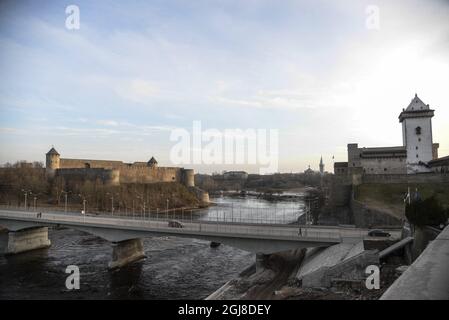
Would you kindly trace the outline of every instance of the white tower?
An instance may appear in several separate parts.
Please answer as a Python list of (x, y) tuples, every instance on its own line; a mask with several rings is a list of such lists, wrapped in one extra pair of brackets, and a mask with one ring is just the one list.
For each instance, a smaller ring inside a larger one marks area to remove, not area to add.
[(433, 159), (433, 149), (432, 130), (431, 119), (434, 115), (434, 110), (430, 110), (429, 105), (424, 104), (422, 100), (415, 94), (415, 96), (407, 108), (403, 110), (399, 116), (399, 120), (402, 124), (403, 138), (403, 144), (406, 148), (407, 154), (406, 162), (407, 174), (422, 172), (429, 172), (430, 170), (427, 165), (428, 162)]

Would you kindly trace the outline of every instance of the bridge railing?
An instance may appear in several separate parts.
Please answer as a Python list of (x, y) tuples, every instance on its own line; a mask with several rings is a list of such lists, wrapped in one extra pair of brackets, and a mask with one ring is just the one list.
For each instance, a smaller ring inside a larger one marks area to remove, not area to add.
[(240, 224), (220, 223), (218, 220), (216, 223), (206, 222), (199, 220), (189, 220), (175, 221), (168, 219), (131, 219), (122, 217), (102, 216), (95, 216), (75, 214), (63, 214), (56, 212), (45, 212), (39, 217), (38, 212), (16, 211), (1, 211), (0, 215), (21, 218), (34, 221), (51, 222), (59, 224), (69, 224), (74, 222), (89, 225), (121, 226), (130, 228), (149, 229), (155, 229), (173, 234), (180, 234), (190, 232), (206, 234), (207, 233), (229, 235), (241, 235), (281, 237), (291, 239), (305, 239), (309, 238), (329, 239), (341, 241), (345, 237), (362, 238), (367, 234), (363, 230), (355, 229), (331, 228), (320, 228), (309, 226), (275, 226), (251, 224)]
[[(193, 220), (201, 220), (205, 222), (236, 223), (240, 224), (244, 223), (251, 224), (267, 224), (271, 225), (278, 224), (297, 224), (299, 217), (304, 214), (303, 209), (298, 204), (287, 207), (270, 207), (266, 208), (243, 206), (236, 206), (219, 204), (219, 205), (201, 209), (184, 208), (160, 209), (147, 209), (138, 211), (128, 210), (115, 210), (107, 212), (105, 211), (96, 211), (91, 208), (87, 207), (86, 211), (90, 214), (105, 216), (121, 217), (144, 220), (148, 219), (165, 220), (180, 220), (184, 221)], [(56, 212), (68, 214), (80, 214), (82, 210), (78, 207), (68, 207), (65, 210), (64, 206), (30, 206), (26, 208), (23, 206), (20, 207), (16, 206), (0, 205), (0, 208), (17, 210), (31, 212)]]

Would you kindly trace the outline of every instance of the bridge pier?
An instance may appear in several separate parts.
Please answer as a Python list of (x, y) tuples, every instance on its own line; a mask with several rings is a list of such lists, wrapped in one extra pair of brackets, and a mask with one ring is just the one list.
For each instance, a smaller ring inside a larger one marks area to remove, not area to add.
[(128, 264), (134, 262), (143, 258), (145, 258), (142, 239), (131, 239), (126, 241), (116, 242), (112, 243), (112, 259), (109, 263), (108, 267), (111, 269), (119, 268)]
[(7, 248), (5, 254), (15, 254), (43, 248), (48, 248), (51, 243), (48, 237), (48, 227), (36, 227), (38, 228), (33, 228), (16, 231), (10, 231), (8, 234), (8, 243)]

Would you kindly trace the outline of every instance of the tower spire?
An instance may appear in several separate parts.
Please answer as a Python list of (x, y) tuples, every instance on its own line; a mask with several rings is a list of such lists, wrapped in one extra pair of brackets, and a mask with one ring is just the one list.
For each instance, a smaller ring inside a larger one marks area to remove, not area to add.
[(321, 156), (319, 166), (321, 175), (322, 174), (324, 174), (324, 165), (322, 157), (322, 154)]

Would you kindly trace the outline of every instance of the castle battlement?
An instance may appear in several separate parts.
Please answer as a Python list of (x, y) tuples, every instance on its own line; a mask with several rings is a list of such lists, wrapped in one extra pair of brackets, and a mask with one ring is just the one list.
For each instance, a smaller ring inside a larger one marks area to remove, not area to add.
[(102, 179), (105, 183), (116, 185), (123, 183), (145, 183), (168, 182), (177, 182), (190, 187), (194, 187), (194, 173), (193, 169), (185, 169), (181, 167), (159, 167), (155, 158), (153, 157), (147, 162), (142, 162), (126, 163), (122, 161), (112, 160), (103, 160), (83, 159), (61, 158), (55, 148), (51, 148), (46, 155), (46, 172), (49, 177), (60, 176), (81, 179), (93, 180), (98, 178)]

